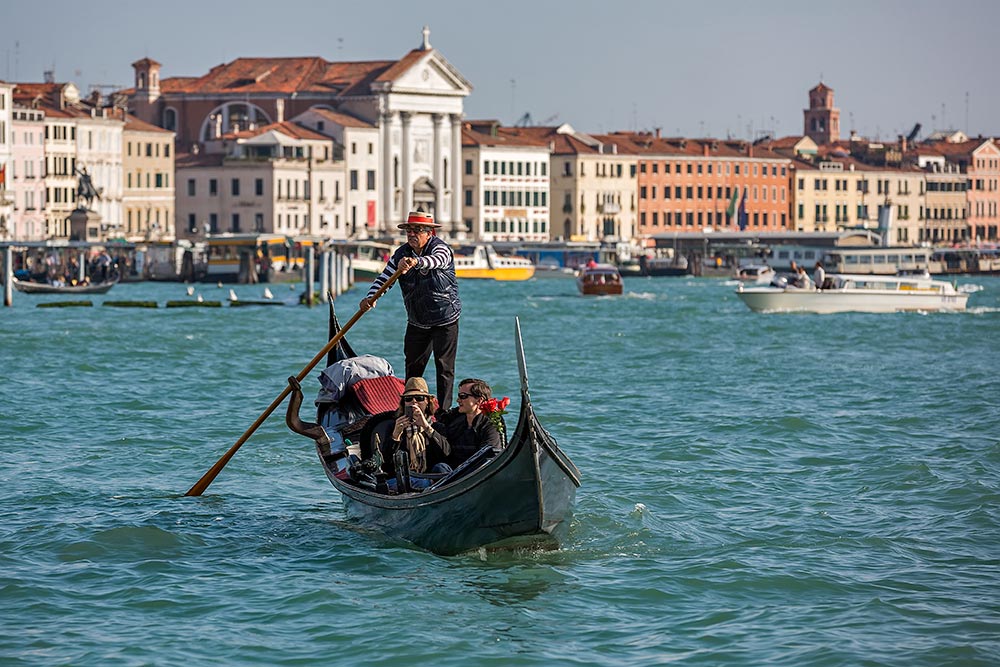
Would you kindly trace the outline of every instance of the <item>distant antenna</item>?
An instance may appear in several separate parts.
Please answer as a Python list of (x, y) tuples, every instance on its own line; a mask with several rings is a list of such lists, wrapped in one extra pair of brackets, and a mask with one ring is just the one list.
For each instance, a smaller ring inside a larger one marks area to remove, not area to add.
[(515, 113), (515, 101), (516, 85), (516, 81), (513, 77), (509, 80), (511, 88), (511, 100), (510, 117), (513, 118)]
[(968, 91), (966, 91), (965, 96), (965, 133), (969, 134), (970, 130), (969, 125), (969, 105), (970, 95)]
[(43, 81), (47, 84), (51, 84), (55, 82), (54, 71), (54, 67), (53, 69), (45, 70), (43, 73)]

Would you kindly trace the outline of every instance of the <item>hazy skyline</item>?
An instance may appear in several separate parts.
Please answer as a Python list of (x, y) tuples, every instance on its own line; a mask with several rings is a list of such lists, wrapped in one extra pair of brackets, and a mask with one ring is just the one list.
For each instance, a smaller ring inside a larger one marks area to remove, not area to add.
[(372, 4), (289, 0), (280, 4), (249, 1), (235, 5), (181, 0), (166, 5), (97, 1), (7, 4), (0, 28), (0, 80), (41, 81), (45, 70), (53, 69), (57, 82), (74, 81), (85, 95), (92, 85), (132, 86), (132, 61), (148, 56), (163, 64), (161, 76), (201, 76), (214, 66), (244, 56), (319, 56), (331, 61), (395, 60), (420, 44), (422, 26), (429, 25), (431, 44), (469, 80), (474, 89), (464, 105), (467, 119), (494, 118), (511, 125), (528, 113), (536, 124), (569, 123), (584, 133), (661, 128), (665, 135), (751, 138), (766, 130), (781, 136), (802, 133), (802, 111), (807, 105), (807, 91), (821, 81), (835, 90), (835, 106), (841, 110), (842, 139), (853, 129), (866, 137), (892, 139), (921, 122), (921, 137), (936, 129), (959, 129), (974, 135), (1000, 135), (1000, 88), (992, 68), (1000, 53), (994, 33), (1000, 22), (1000, 2), (964, 0), (946, 5), (925, 1), (844, 1), (826, 6), (782, 0), (758, 2), (528, 2), (516, 0), (500, 4), (450, 1)]

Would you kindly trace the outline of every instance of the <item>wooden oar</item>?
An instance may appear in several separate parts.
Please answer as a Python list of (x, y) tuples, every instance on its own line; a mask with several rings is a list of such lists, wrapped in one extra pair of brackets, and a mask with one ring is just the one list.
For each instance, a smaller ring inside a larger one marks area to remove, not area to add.
[[(185, 495), (190, 496), (198, 496), (203, 493), (238, 450), (291, 392), (291, 387), (287, 383), (281, 393), (243, 434), (229, 450), (189, 489)], [(302, 381), (305, 377), (340, 341), (348, 330), (361, 318), (365, 311), (359, 309), (355, 314), (329, 342), (314, 357), (296, 376), (297, 380)], [(380, 298), (391, 286), (402, 273), (398, 268), (373, 296), (373, 300)]]

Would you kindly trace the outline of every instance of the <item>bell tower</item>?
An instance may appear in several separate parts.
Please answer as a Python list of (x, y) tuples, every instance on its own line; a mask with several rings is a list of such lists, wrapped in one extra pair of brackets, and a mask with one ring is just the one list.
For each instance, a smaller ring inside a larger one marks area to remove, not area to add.
[(825, 145), (839, 140), (839, 132), (840, 110), (833, 106), (833, 90), (821, 82), (815, 87), (809, 91), (809, 108), (804, 110), (804, 134), (812, 139), (819, 145)]
[(132, 63), (134, 71), (135, 101), (135, 115), (143, 121), (156, 124), (154, 106), (160, 95), (160, 70), (161, 64), (147, 57)]

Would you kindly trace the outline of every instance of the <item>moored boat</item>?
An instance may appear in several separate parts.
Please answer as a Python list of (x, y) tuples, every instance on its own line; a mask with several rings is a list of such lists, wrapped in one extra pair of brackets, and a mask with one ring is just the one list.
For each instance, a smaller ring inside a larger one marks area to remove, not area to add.
[[(515, 337), (521, 387), (521, 402), (518, 423), (506, 447), (498, 452), (486, 446), (453, 472), (442, 475), (409, 475), (410, 480), (419, 480), (426, 488), (410, 490), (379, 474), (377, 461), (356, 458), (358, 452), (373, 451), (371, 443), (360, 442), (360, 447), (348, 446), (346, 439), (356, 440), (366, 433), (364, 425), (375, 413), (398, 403), (402, 383), (393, 377), (379, 377), (358, 381), (335, 402), (319, 402), (318, 424), (303, 424), (297, 416), (303, 398), (295, 378), (289, 378), (293, 388), (285, 421), (293, 431), (313, 438), (326, 476), (342, 496), (348, 517), (363, 525), (441, 555), (453, 555), (482, 547), (505, 548), (521, 546), (556, 547), (568, 529), (580, 473), (537, 419), (530, 399), (519, 324), (515, 322)], [(342, 337), (328, 359), (331, 367), (349, 363), (357, 356)], [(331, 340), (340, 330), (331, 312)], [(365, 382), (380, 382), (377, 391), (367, 392)]]
[(951, 282), (919, 277), (842, 274), (828, 274), (822, 289), (810, 288), (767, 286), (744, 287), (742, 283), (737, 288), (737, 296), (754, 312), (799, 312), (822, 313), (859, 312), (884, 313), (902, 311), (965, 311), (969, 294), (958, 291)]
[(770, 284), (775, 276), (775, 272), (773, 268), (766, 264), (751, 263), (742, 265), (738, 267), (734, 275), (735, 279), (745, 284), (752, 284), (765, 285)]
[(647, 276), (682, 276), (691, 274), (688, 261), (686, 257), (675, 253), (671, 256), (649, 257), (644, 256), (640, 257), (640, 266), (642, 275)]
[(499, 255), (493, 247), (488, 245), (476, 245), (472, 246), (460, 246), (454, 249), (455, 273), (458, 278), (492, 279), (499, 281), (523, 281), (532, 278), (535, 273), (535, 267), (529, 259), (523, 257)]
[(98, 283), (78, 285), (60, 284), (52, 284), (20, 280), (13, 277), (13, 285), (19, 292), (38, 294), (105, 294), (116, 284), (118, 280), (111, 280)]
[(582, 295), (619, 295), (623, 293), (623, 284), (621, 276), (617, 268), (609, 264), (594, 263), (583, 267), (579, 270), (577, 278), (577, 286)]

